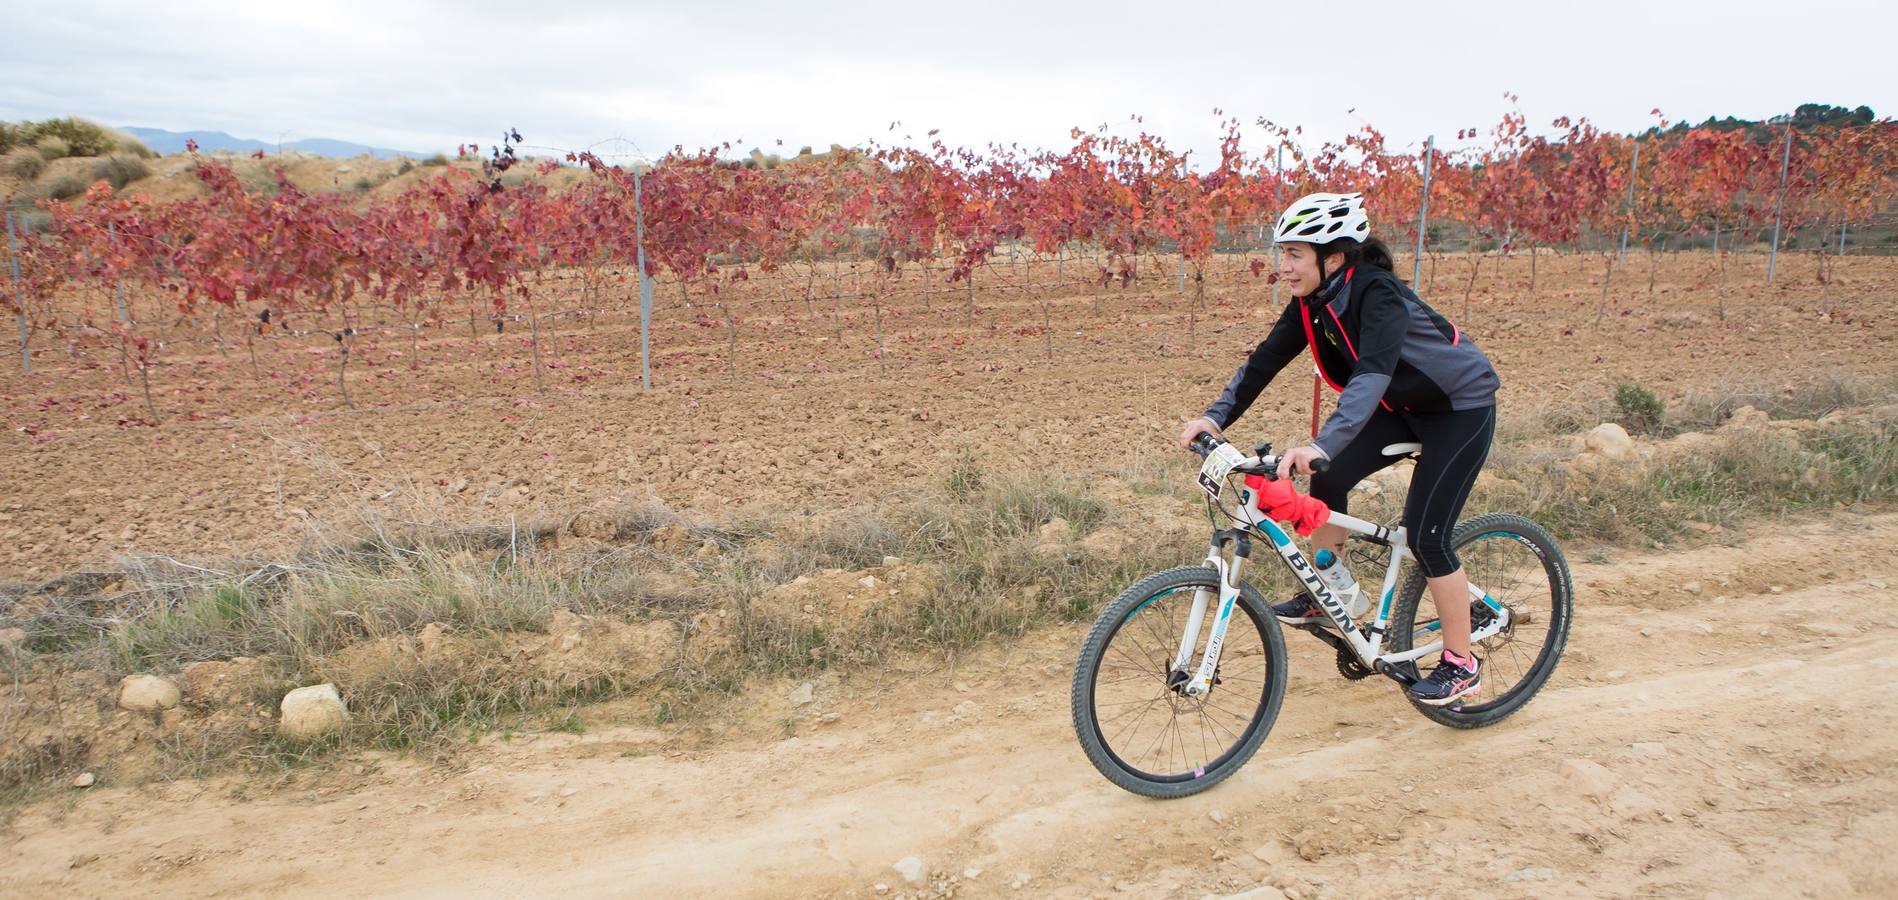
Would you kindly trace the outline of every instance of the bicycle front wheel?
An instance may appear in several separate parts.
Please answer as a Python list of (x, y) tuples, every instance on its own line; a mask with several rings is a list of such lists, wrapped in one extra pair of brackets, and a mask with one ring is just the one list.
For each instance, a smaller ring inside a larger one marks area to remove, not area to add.
[(1244, 583), (1226, 632), (1212, 688), (1205, 697), (1191, 697), (1183, 689), (1189, 673), (1172, 669), (1197, 591), (1210, 592), (1205, 622), (1187, 666), (1196, 668), (1217, 616), (1218, 574), (1205, 565), (1179, 568), (1152, 575), (1127, 589), (1104, 609), (1084, 642), (1074, 673), (1071, 702), (1076, 732), (1089, 759), (1110, 781), (1131, 792), (1155, 798), (1177, 798), (1201, 792), (1230, 776), (1252, 756), (1272, 728), (1284, 696), (1287, 662), (1282, 633), (1267, 604), (1250, 585)]

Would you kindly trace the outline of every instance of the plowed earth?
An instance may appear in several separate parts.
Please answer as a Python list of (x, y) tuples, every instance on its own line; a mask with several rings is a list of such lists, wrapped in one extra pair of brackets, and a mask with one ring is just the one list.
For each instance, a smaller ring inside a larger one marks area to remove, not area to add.
[[(681, 299), (676, 285), (663, 285), (654, 330), (654, 389), (640, 389), (637, 316), (624, 313), (625, 285), (608, 285), (621, 306), (592, 321), (565, 315), (540, 322), (543, 390), (536, 390), (527, 322), (471, 339), (464, 324), (424, 328), (413, 342), (392, 311), (359, 310), (347, 378), (354, 409), (338, 393), (336, 323), (290, 314), (287, 331), (256, 339), (256, 368), (234, 318), (139, 326), (169, 341), (150, 372), (157, 425), (118, 349), (71, 333), (37, 332), (35, 371), (1, 373), (0, 574), (31, 578), (150, 553), (185, 558), (286, 554), (315, 534), (347, 534), (390, 518), (455, 522), (554, 519), (596, 505), (653, 497), (684, 513), (712, 517), (735, 507), (825, 510), (933, 482), (951, 461), (966, 454), (989, 466), (1111, 473), (1165, 456), (1180, 422), (1203, 409), (1278, 315), (1265, 282), (1246, 273), (1240, 257), (1221, 257), (1198, 309), (1166, 265), (1128, 289), (1084, 285), (1078, 260), (1013, 267), (979, 271), (976, 294), (914, 271), (885, 286), (881, 311), (866, 297), (877, 281), (836, 269), (755, 277), (724, 289), (736, 334), (703, 286)], [(1764, 287), (1764, 259), (1736, 255), (1720, 282), (1711, 254), (1663, 255), (1651, 295), (1645, 254), (1633, 253), (1615, 275), (1605, 317), (1598, 318), (1602, 257), (1543, 254), (1532, 292), (1528, 259), (1500, 260), (1453, 256), (1426, 265), (1423, 293), (1494, 357), (1504, 380), (1503, 418), (1562, 403), (1604, 404), (1614, 383), (1641, 382), (1670, 400), (1746, 387), (1771, 395), (1834, 372), (1887, 380), (1898, 368), (1898, 262), (1849, 257), (1826, 288), (1811, 257), (1782, 256), (1775, 286)], [(1294, 440), (1309, 428), (1311, 393), (1304, 362), (1295, 362), (1235, 430), (1248, 439)], [(543, 312), (581, 307), (575, 281), (544, 284), (535, 301)], [(158, 317), (154, 301), (134, 298), (136, 316)], [(66, 298), (110, 311), (110, 297)]]

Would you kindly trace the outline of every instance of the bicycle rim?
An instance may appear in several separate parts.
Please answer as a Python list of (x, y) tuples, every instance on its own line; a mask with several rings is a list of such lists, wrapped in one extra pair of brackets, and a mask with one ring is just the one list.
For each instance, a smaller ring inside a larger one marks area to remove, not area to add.
[(1212, 629), (1217, 603), (1217, 585), (1209, 580), (1205, 584), (1172, 584), (1137, 602), (1108, 635), (1092, 673), (1092, 711), (1094, 729), (1103, 749), (1115, 764), (1138, 779), (1163, 784), (1196, 781), (1237, 761), (1270, 708), (1271, 685), (1280, 674), (1273, 671), (1265, 625), (1246, 604), (1236, 602), (1222, 648), (1215, 685), (1204, 698), (1189, 697), (1174, 688), (1182, 676), (1170, 670), (1197, 589), (1203, 588), (1213, 593), (1205, 627), (1188, 665), (1196, 665)]
[[(1455, 547), (1471, 585), (1510, 610), (1512, 625), (1472, 646), (1483, 664), (1481, 694), (1459, 707), (1464, 714), (1481, 714), (1509, 701), (1518, 688), (1535, 682), (1561, 648), (1560, 632), (1566, 621), (1566, 609), (1562, 607), (1560, 561), (1546, 556), (1531, 540), (1504, 528), (1483, 530)], [(1419, 597), (1411, 646), (1426, 644), (1438, 639), (1438, 611), (1428, 590)]]

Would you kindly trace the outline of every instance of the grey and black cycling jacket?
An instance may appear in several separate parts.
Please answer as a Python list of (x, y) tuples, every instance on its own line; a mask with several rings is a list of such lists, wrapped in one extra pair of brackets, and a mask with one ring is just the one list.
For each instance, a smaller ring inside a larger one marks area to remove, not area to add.
[(1270, 333), (1252, 352), (1205, 415), (1223, 430), (1241, 416), (1278, 372), (1310, 345), (1321, 376), (1342, 394), (1334, 411), (1313, 444), (1328, 457), (1334, 457), (1353, 440), (1380, 404), (1387, 410), (1422, 414), (1475, 409), (1493, 405), (1500, 379), (1486, 355), (1459, 329), (1425, 303), (1393, 273), (1365, 265), (1334, 274), (1314, 298), (1292, 298)]

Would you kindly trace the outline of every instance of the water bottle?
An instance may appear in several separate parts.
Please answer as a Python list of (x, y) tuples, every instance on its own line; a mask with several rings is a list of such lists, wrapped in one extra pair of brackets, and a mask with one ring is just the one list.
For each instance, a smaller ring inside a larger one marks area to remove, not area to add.
[(1368, 610), (1369, 602), (1353, 576), (1338, 556), (1328, 549), (1320, 549), (1315, 558), (1318, 574), (1340, 603), (1349, 611), (1352, 619), (1362, 615)]

